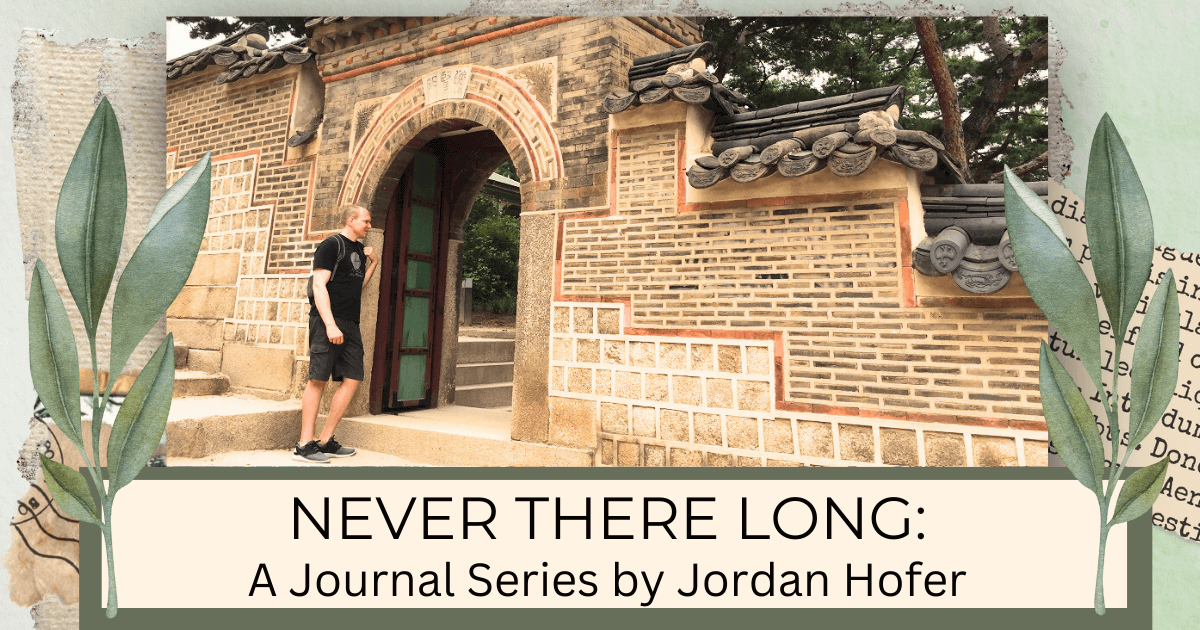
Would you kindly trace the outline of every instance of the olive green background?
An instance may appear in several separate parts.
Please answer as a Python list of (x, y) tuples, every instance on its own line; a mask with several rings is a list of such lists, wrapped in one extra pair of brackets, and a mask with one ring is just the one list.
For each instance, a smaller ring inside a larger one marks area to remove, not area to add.
[[(1103, 113), (1108, 112), (1121, 132), (1145, 185), (1155, 215), (1157, 243), (1188, 251), (1200, 251), (1200, 221), (1196, 221), (1195, 201), (1200, 190), (1191, 143), (1200, 137), (1200, 118), (1192, 111), (1200, 96), (1194, 43), (1200, 10), (1181, 0), (1133, 3), (1126, 0), (1095, 0), (1085, 5), (1061, 0), (1004, 0), (1000, 2), (965, 1), (954, 3), (968, 14), (985, 14), (1011, 5), (1017, 13), (1047, 14), (1067, 55), (1058, 73), (1065, 93), (1063, 120), (1075, 147), (1067, 185), (1081, 193), (1092, 131)], [(166, 15), (320, 15), (331, 11), (333, 4), (308, 0), (209, 0), (201, 3), (178, 0), (52, 0), (48, 5), (20, 0), (5, 1), (0, 28), (0, 87), (11, 87), (17, 40), (22, 28), (57, 29), (56, 42), (70, 45), (88, 38), (135, 38), (163, 30)], [(35, 396), (28, 374), (26, 315), (11, 147), (12, 102), (4, 96), (0, 100), (0, 224), (10, 229), (0, 230), (0, 267), (13, 271), (0, 277), (0, 321), (0, 366), (6, 369), (0, 383), (0, 405), (10, 411), (0, 424), (0, 445), (11, 458), (27, 434), (26, 421)], [(1154, 630), (1200, 628), (1200, 602), (1189, 585), (1200, 583), (1200, 545), (1154, 530)], [(751, 1), (735, 4), (727, 0), (704, 5), (712, 9), (750, 13), (769, 11), (789, 15), (836, 5), (832, 2)], [(472, 12), (509, 15), (562, 13), (571, 5), (514, 1), (477, 5)], [(413, 13), (425, 13), (413, 1), (405, 5), (380, 0), (347, 0), (337, 4), (336, 12), (363, 15), (401, 13), (406, 5)], [(644, 1), (597, 4), (612, 11), (634, 14), (692, 13), (694, 9)], [(28, 486), (13, 467), (0, 472), (0, 506), (13, 506)], [(28, 610), (19, 609), (0, 596), (0, 628), (31, 628)], [(671, 623), (670, 611), (643, 611), (647, 617), (619, 615), (611, 620), (620, 623), (634, 618), (660, 624)], [(716, 625), (735, 625), (742, 618), (735, 612), (704, 616)], [(923, 625), (934, 628), (960, 625), (932, 612)], [(528, 613), (525, 624), (537, 626), (553, 622), (549, 613)], [(450, 0), (436, 5), (445, 12), (467, 10), (465, 0)], [(871, 10), (904, 6), (895, 2), (870, 4)], [(1031, 621), (1047, 613), (1027, 613)], [(447, 620), (432, 613), (425, 620)]]

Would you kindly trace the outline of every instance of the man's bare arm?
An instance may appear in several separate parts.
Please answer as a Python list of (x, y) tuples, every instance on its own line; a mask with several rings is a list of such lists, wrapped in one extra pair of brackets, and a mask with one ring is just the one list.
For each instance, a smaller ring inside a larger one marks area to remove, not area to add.
[(312, 273), (314, 302), (321, 319), (325, 323), (327, 336), (330, 342), (336, 345), (343, 343), (343, 334), (338, 327), (332, 314), (330, 297), (328, 291), (327, 285), (333, 271), (326, 269), (315, 269)]
[(374, 250), (373, 247), (367, 246), (364, 250), (365, 255), (371, 260), (371, 264), (365, 273), (363, 280), (363, 288), (365, 289), (366, 284), (372, 277), (379, 262)]

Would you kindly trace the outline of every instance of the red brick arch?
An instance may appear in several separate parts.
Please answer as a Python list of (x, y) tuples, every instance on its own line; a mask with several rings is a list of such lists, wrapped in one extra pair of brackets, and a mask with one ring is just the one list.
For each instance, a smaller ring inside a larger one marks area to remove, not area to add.
[(452, 98), (426, 104), (422, 78), (416, 80), (384, 105), (354, 150), (338, 199), (338, 204), (356, 202), (372, 207), (378, 194), (389, 189), (388, 174), (393, 164), (408, 162), (404, 158), (444, 131), (461, 125), (463, 121), (478, 123), (496, 134), (512, 159), (523, 184), (559, 179), (565, 171), (557, 136), (549, 121), (549, 116), (534, 96), (507, 75), (487, 68), (470, 67), (471, 74), (464, 98)]

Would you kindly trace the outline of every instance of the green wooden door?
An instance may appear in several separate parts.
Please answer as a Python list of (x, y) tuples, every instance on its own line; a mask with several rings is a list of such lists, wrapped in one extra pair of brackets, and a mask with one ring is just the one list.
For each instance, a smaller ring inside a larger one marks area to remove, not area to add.
[(393, 410), (414, 407), (428, 407), (436, 405), (435, 378), (437, 330), (441, 311), (438, 299), (442, 221), (441, 160), (436, 154), (421, 152), (416, 154), (403, 180), (397, 205), (398, 230), (393, 233), (395, 244), (391, 249), (394, 256), (390, 283), (394, 298), (389, 348), (390, 362), (382, 406)]

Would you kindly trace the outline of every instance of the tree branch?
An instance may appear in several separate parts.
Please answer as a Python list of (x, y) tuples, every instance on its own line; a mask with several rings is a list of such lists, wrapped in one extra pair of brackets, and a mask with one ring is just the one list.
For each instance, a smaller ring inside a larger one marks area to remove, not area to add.
[(980, 95), (967, 118), (962, 124), (965, 150), (971, 153), (982, 142), (984, 135), (994, 120), (1006, 95), (1015, 87), (1020, 79), (1034, 67), (1036, 63), (1048, 55), (1048, 36), (1044, 35), (1025, 48), (998, 61), (998, 68), (986, 81)]
[(1002, 60), (1012, 54), (1011, 48), (1008, 44), (1000, 28), (999, 19), (994, 16), (982, 18), (983, 33), (985, 41), (991, 50), (993, 57), (998, 60)]
[[(1015, 176), (1021, 177), (1048, 164), (1048, 150), (1031, 160), (1012, 169)], [(1002, 182), (1003, 174), (1002, 171), (992, 175), (989, 179), (989, 182), (994, 183)]]
[(938, 98), (944, 132), (944, 140), (948, 153), (965, 168), (967, 164), (967, 151), (964, 141), (964, 135), (958, 93), (950, 73), (937, 33), (934, 19), (929, 17), (915, 17), (914, 21), (922, 53)]

